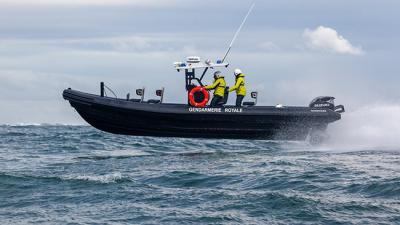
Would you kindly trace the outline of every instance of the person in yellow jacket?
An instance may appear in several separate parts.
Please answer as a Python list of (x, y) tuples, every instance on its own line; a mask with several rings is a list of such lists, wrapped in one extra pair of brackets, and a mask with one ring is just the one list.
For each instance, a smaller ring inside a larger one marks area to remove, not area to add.
[(237, 97), (236, 100), (236, 106), (241, 108), (242, 102), (246, 94), (245, 80), (244, 78), (245, 76), (240, 69), (235, 69), (234, 73), (235, 77), (235, 85), (229, 89), (229, 92), (235, 91), (236, 90)]
[(225, 81), (224, 76), (222, 76), (220, 71), (218, 71), (214, 73), (214, 83), (211, 85), (205, 86), (205, 89), (209, 90), (213, 90), (214, 88), (214, 94), (211, 102), (211, 106), (213, 107), (218, 106), (218, 103), (222, 101), (224, 97), (225, 91), (226, 82)]

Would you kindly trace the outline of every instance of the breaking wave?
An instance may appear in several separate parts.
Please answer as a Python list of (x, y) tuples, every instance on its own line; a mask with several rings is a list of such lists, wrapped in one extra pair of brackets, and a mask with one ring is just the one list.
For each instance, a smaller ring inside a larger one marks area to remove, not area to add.
[(100, 175), (88, 174), (72, 174), (60, 176), (52, 176), (40, 175), (18, 174), (12, 174), (0, 173), (0, 181), (8, 180), (19, 181), (26, 183), (31, 182), (35, 182), (46, 181), (49, 183), (60, 181), (84, 181), (98, 183), (103, 184), (116, 183), (126, 181), (130, 181), (130, 179), (126, 177), (122, 176), (122, 174), (118, 172), (113, 173)]
[(121, 182), (127, 180), (127, 178), (124, 178), (121, 173), (117, 172), (115, 173), (100, 175), (68, 175), (61, 177), (62, 180), (81, 181), (87, 181), (91, 182), (100, 183), (104, 184)]

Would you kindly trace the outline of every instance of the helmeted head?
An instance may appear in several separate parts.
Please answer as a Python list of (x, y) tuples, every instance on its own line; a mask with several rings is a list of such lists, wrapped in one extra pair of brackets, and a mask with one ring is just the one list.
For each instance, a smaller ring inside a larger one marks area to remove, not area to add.
[(222, 77), (221, 72), (220, 71), (216, 71), (214, 74), (214, 79), (218, 79), (218, 78)]
[(234, 75), (237, 76), (241, 74), (242, 74), (242, 70), (237, 68), (237, 69), (234, 70)]

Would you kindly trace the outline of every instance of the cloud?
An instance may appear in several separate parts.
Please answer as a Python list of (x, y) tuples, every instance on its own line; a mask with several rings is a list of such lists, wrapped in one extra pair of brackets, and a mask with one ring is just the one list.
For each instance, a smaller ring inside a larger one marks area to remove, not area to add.
[(343, 36), (339, 35), (337, 31), (328, 27), (320, 26), (314, 30), (306, 29), (303, 34), (304, 39), (305, 38), (307, 46), (313, 49), (343, 54), (360, 55), (364, 54), (364, 53), (361, 47), (355, 47), (346, 39)]

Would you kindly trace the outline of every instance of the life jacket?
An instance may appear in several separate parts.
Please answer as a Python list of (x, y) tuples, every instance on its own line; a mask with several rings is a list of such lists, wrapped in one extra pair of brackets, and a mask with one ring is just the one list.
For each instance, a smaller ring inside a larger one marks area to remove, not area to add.
[(235, 81), (235, 85), (229, 89), (229, 92), (236, 90), (236, 94), (239, 95), (244, 96), (246, 95), (245, 78), (244, 80), (245, 75), (243, 74), (239, 74), (238, 76), (237, 74)]
[(215, 82), (211, 85), (209, 85), (205, 87), (207, 90), (211, 90), (214, 89), (214, 95), (222, 97), (224, 97), (225, 91), (226, 83), (224, 79), (224, 77), (220, 77), (215, 80)]

